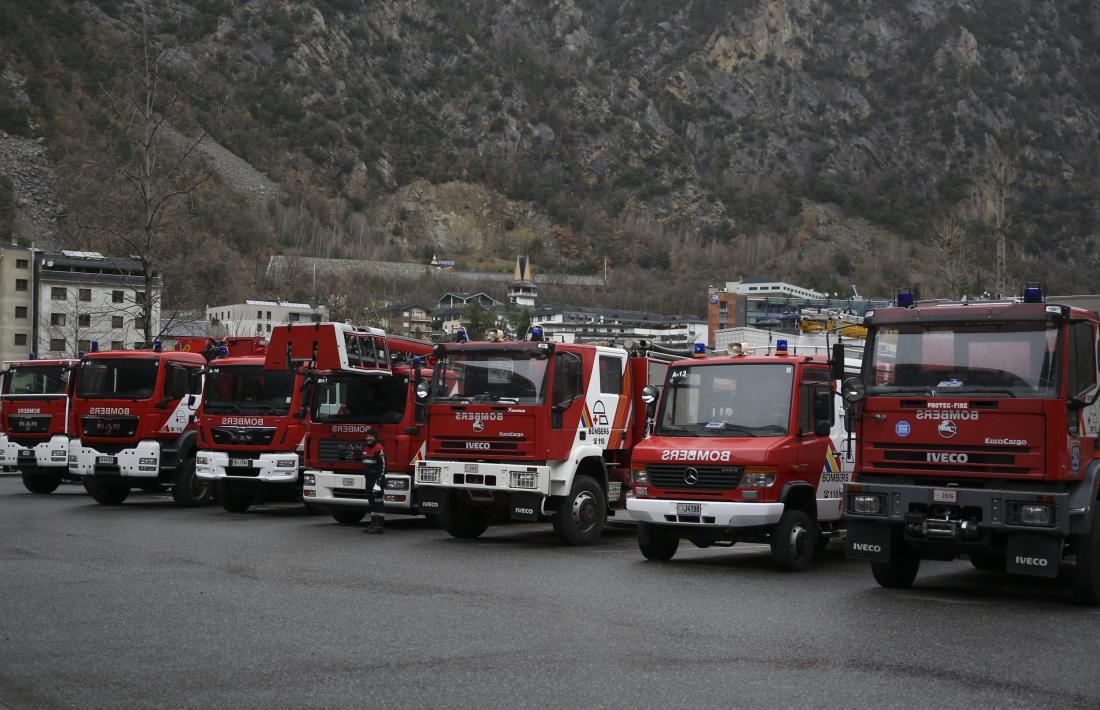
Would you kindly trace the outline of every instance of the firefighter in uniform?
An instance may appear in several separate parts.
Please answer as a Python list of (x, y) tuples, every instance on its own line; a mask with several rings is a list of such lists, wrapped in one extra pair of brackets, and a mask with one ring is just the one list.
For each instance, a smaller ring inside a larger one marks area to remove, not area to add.
[(365, 481), (365, 489), (370, 497), (370, 525), (363, 531), (368, 534), (383, 534), (383, 520), (384, 504), (381, 496), (376, 497), (374, 493), (374, 487), (377, 482), (380, 489), (384, 490), (384, 476), (386, 469), (386, 458), (383, 446), (377, 437), (377, 431), (373, 428), (367, 428), (362, 452), (363, 470)]

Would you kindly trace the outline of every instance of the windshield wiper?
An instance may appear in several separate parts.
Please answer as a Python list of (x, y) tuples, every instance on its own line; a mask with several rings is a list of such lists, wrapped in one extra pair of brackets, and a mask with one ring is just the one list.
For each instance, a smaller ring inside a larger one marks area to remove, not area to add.
[(238, 414), (241, 413), (241, 409), (236, 404), (229, 402), (217, 402), (213, 403), (207, 402), (204, 407), (205, 411), (209, 413), (218, 413), (225, 410), (230, 409)]
[(929, 386), (906, 386), (902, 387), (887, 385), (881, 385), (868, 388), (868, 393), (885, 396), (889, 396), (895, 394), (924, 394), (928, 396), (933, 396), (933, 388)]
[(688, 429), (677, 427), (661, 427), (658, 431), (659, 436), (669, 434), (674, 435), (685, 434), (694, 437), (698, 437), (699, 434)]
[(938, 390), (934, 392), (934, 396), (943, 396), (947, 394), (997, 394), (1004, 395), (1011, 398), (1015, 398), (1019, 395), (1009, 389), (973, 387), (962, 387), (964, 388), (951, 389), (950, 392), (939, 393)]
[(275, 407), (270, 405), (253, 403), (251, 404), (245, 404), (244, 408), (251, 411), (254, 410), (259, 410), (274, 414), (279, 414), (284, 413)]
[(770, 424), (758, 426), (751, 426), (735, 424), (730, 422), (720, 422), (724, 426), (712, 428), (708, 427), (706, 431), (717, 435), (726, 432), (732, 432), (746, 434), (754, 437), (763, 435), (767, 430), (773, 430), (777, 433), (781, 433), (786, 430), (782, 425)]

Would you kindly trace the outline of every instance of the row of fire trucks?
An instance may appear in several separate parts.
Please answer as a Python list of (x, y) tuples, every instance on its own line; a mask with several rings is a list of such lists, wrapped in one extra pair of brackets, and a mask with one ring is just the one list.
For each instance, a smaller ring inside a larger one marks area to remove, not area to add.
[[(3, 383), (3, 464), (20, 467), (29, 490), (45, 493), (75, 475), (100, 503), (121, 503), (133, 487), (169, 489), (180, 505), (198, 504), (213, 494), (230, 511), (244, 511), (255, 501), (298, 497), (342, 523), (360, 522), (373, 495), (383, 495), (387, 510), (432, 515), (453, 537), (476, 538), (495, 522), (549, 521), (564, 544), (594, 543), (608, 521), (635, 521), (640, 552), (650, 560), (669, 560), (684, 539), (699, 547), (766, 542), (778, 568), (804, 570), (819, 550), (846, 531), (848, 556), (870, 560), (874, 578), (885, 587), (911, 585), (923, 559), (967, 558), (979, 568), (1067, 579), (1079, 600), (1100, 604), (1100, 393), (1096, 313), (1046, 301), (1033, 287), (1020, 300), (920, 304), (903, 292), (897, 306), (867, 314), (867, 342), (860, 357), (844, 344), (799, 352), (782, 341), (759, 351), (735, 344), (723, 355), (670, 353), (643, 341), (591, 344), (547, 342), (537, 327), (524, 341), (425, 343), (334, 323), (276, 327), (266, 348), (231, 353), (225, 343), (197, 351), (88, 353), (78, 360), (11, 363)], [(390, 463), (381, 491), (367, 490), (359, 461), (363, 430), (377, 428)]]

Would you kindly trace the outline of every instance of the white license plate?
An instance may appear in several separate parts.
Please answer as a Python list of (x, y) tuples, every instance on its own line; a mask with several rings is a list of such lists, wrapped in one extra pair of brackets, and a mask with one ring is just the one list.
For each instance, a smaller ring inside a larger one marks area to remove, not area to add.
[(116, 457), (112, 456), (98, 456), (96, 459), (96, 465), (116, 465)]
[(34, 451), (30, 450), (20, 450), (17, 455), (22, 458), (33, 458), (35, 455)]
[(251, 462), (249, 459), (235, 458), (231, 458), (229, 461), (229, 465), (232, 467), (251, 467)]
[(691, 503), (676, 503), (676, 511), (678, 515), (701, 515), (701, 504)]
[(346, 488), (355, 487), (355, 480), (352, 478), (342, 478), (342, 486)]
[(478, 469), (478, 464), (465, 464), (464, 469), (465, 473), (477, 473)]
[(933, 489), (933, 501), (940, 503), (957, 503), (957, 491), (948, 489)]

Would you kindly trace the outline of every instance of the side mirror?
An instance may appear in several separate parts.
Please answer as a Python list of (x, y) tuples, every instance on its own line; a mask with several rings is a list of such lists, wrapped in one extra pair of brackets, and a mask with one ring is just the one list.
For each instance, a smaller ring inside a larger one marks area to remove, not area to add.
[(831, 378), (834, 382), (843, 380), (845, 372), (845, 348), (843, 343), (837, 342), (832, 347), (830, 363)]
[(415, 393), (418, 400), (426, 401), (430, 394), (430, 383), (426, 381), (420, 381), (415, 388)]
[(846, 379), (843, 383), (841, 393), (842, 397), (848, 402), (853, 404), (860, 401), (866, 397), (866, 387), (858, 376)]
[(659, 390), (656, 385), (650, 384), (644, 386), (641, 393), (641, 398), (644, 403), (648, 405), (652, 405), (656, 403), (659, 396)]
[(813, 396), (813, 417), (815, 421), (823, 421), (832, 422), (833, 404), (832, 395), (831, 391), (824, 389), (815, 389)]
[(197, 396), (192, 394), (188, 398), (188, 408), (192, 408), (196, 406), (198, 401)]
[(832, 428), (830, 423), (826, 420), (818, 420), (814, 422), (813, 433), (817, 437), (828, 436), (830, 433)]

